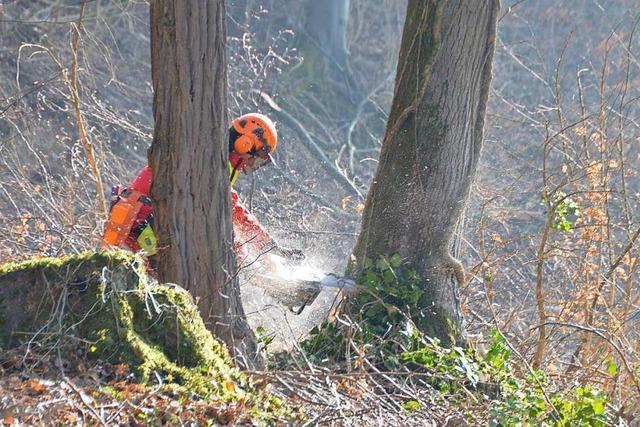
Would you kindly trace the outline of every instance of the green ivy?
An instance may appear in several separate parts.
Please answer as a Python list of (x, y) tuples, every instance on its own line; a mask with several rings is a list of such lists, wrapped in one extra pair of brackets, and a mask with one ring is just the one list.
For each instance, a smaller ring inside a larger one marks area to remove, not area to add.
[[(353, 324), (350, 339), (358, 345), (369, 350), (367, 357), (382, 363), (387, 368), (393, 369), (402, 365), (398, 356), (402, 351), (412, 347), (418, 334), (412, 319), (420, 316), (420, 301), (424, 293), (420, 286), (422, 280), (416, 271), (402, 268), (403, 260), (397, 253), (389, 257), (381, 257), (375, 262), (369, 259), (365, 261), (364, 269), (356, 280), (356, 284), (364, 289), (350, 301), (348, 311)], [(310, 337), (302, 343), (302, 347), (312, 361), (342, 360), (345, 353), (344, 325), (330, 322), (325, 322), (310, 331)]]
[(418, 412), (422, 410), (422, 406), (418, 401), (414, 400), (410, 400), (401, 404), (402, 407), (408, 412)]
[(463, 383), (471, 387), (475, 388), (480, 380), (481, 368), (475, 358), (473, 350), (469, 348), (463, 350), (461, 347), (445, 348), (441, 347), (437, 339), (427, 338), (428, 342), (421, 344), (417, 350), (406, 352), (402, 354), (402, 360), (407, 363), (413, 363), (418, 364), (425, 368), (430, 372), (435, 373), (439, 379), (435, 381), (434, 385), (438, 385), (439, 389), (456, 390), (456, 384)]
[(370, 332), (377, 335), (387, 333), (393, 326), (403, 324), (407, 321), (419, 315), (420, 311), (419, 302), (425, 291), (420, 287), (421, 279), (415, 270), (408, 269), (404, 270), (400, 268), (403, 261), (397, 253), (389, 257), (380, 257), (374, 265), (369, 259), (365, 264), (365, 271), (356, 279), (356, 284), (364, 287), (366, 291), (358, 294), (355, 299), (354, 306), (360, 310), (359, 317), (368, 325), (372, 327)]
[[(553, 220), (551, 227), (555, 230), (566, 232), (570, 232), (572, 231), (575, 220), (580, 217), (581, 213), (578, 204), (571, 198), (567, 196), (564, 192), (559, 191), (554, 193), (552, 198), (553, 202), (551, 205), (555, 207)], [(548, 201), (545, 195), (543, 197), (543, 201), (546, 205)]]
[[(513, 368), (519, 361), (512, 361), (512, 351), (500, 331), (493, 331), (491, 344), (482, 357), (474, 349), (457, 347), (443, 348), (438, 340), (424, 336), (413, 323), (421, 316), (420, 302), (425, 292), (420, 287), (421, 279), (415, 271), (403, 268), (403, 260), (397, 255), (367, 261), (364, 270), (355, 282), (365, 290), (351, 300), (343, 322), (326, 322), (312, 329), (309, 337), (301, 346), (313, 363), (330, 363), (343, 361), (346, 354), (357, 357), (354, 351), (345, 351), (350, 341), (361, 349), (369, 361), (389, 369), (406, 369), (421, 370), (431, 374), (428, 382), (442, 393), (447, 393), (449, 399), (465, 401), (471, 391), (488, 407), (489, 426), (512, 426), (532, 425), (555, 426), (604, 426), (612, 423), (613, 417), (607, 406), (610, 400), (606, 394), (596, 389), (585, 386), (560, 391), (541, 371), (515, 375), (519, 370)], [(408, 413), (423, 410), (417, 401), (409, 400), (401, 405)], [(616, 376), (619, 370), (613, 358), (604, 360), (609, 375)]]
[(489, 425), (494, 426), (529, 425), (572, 426), (601, 426), (610, 425), (613, 421), (611, 412), (606, 409), (610, 398), (603, 392), (588, 386), (583, 386), (567, 390), (556, 390), (556, 386), (540, 371), (526, 374), (519, 378), (514, 375), (512, 367), (515, 362), (510, 359), (511, 352), (503, 335), (494, 330), (492, 343), (481, 362), (481, 372), (499, 385), (500, 393), (491, 403), (490, 413), (491, 417)]

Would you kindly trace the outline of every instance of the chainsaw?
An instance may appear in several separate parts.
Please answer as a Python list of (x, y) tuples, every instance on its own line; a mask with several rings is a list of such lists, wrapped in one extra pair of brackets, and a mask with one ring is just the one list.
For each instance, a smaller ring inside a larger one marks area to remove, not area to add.
[(355, 289), (355, 281), (351, 278), (338, 276), (332, 273), (327, 274), (318, 269), (305, 265), (290, 265), (279, 260), (276, 264), (272, 264), (267, 271), (245, 275), (247, 283), (264, 290), (265, 294), (297, 315), (301, 314), (303, 310), (314, 302), (323, 289), (331, 289), (348, 293)]

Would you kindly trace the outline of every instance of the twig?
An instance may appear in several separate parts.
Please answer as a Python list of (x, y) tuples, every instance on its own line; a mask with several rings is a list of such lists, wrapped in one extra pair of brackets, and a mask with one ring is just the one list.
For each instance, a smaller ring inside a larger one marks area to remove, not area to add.
[[(546, 325), (550, 325), (573, 328), (581, 331), (590, 333), (595, 335), (606, 341), (619, 355), (627, 372), (635, 385), (639, 400), (640, 398), (640, 383), (632, 368), (631, 368), (625, 355), (621, 348), (617, 345), (601, 331), (595, 328), (572, 323), (556, 322), (546, 322)], [(533, 329), (540, 327), (541, 325), (536, 325)]]
[(104, 188), (99, 170), (95, 158), (94, 145), (89, 139), (85, 128), (83, 116), (80, 107), (80, 103), (77, 84), (78, 76), (78, 45), (84, 12), (87, 0), (83, 0), (80, 6), (79, 16), (76, 24), (72, 26), (72, 37), (71, 42), (72, 60), (70, 68), (70, 74), (67, 79), (70, 92), (80, 139), (95, 183), (98, 199), (99, 207), (102, 213), (102, 217), (106, 219), (108, 215), (107, 206), (104, 194)]
[(63, 382), (69, 386), (79, 397), (83, 405), (87, 408), (90, 413), (100, 425), (105, 426), (107, 425), (104, 420), (96, 411), (94, 407), (85, 401), (86, 395), (81, 392), (83, 391), (78, 390), (76, 386), (72, 383), (70, 379), (64, 378)]
[(362, 193), (355, 184), (336, 168), (329, 159), (321, 148), (313, 140), (302, 124), (291, 115), (280, 107), (273, 98), (261, 91), (260, 95), (274, 113), (279, 118), (298, 133), (301, 137), (301, 142), (307, 146), (313, 156), (319, 161), (321, 166), (333, 177), (340, 186), (348, 192), (357, 194), (361, 199), (365, 199)]

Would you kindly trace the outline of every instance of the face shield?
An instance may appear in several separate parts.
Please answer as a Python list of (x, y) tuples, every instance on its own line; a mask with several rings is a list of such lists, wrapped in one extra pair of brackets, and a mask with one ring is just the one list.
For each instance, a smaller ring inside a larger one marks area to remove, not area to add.
[(244, 166), (244, 173), (250, 174), (262, 167), (271, 163), (275, 164), (273, 158), (268, 150), (262, 150), (258, 150), (247, 159), (246, 160)]

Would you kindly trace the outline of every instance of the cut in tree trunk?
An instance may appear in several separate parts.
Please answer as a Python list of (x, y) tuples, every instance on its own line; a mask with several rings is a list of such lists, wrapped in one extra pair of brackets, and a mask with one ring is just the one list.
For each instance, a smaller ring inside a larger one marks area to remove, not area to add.
[(462, 214), (477, 167), (482, 145), (486, 103), (489, 91), (499, 0), (494, 0), (410, 0), (399, 57), (394, 98), (377, 170), (365, 205), (361, 232), (354, 251), (356, 263), (351, 266), (355, 271), (362, 269), (365, 259), (398, 252), (406, 260), (406, 266), (421, 273), (427, 297), (421, 302), (425, 316), (417, 323), (423, 332), (448, 344), (463, 342), (461, 317), (457, 290), (464, 280), (462, 265), (450, 255), (455, 226)]
[(235, 270), (229, 195), (226, 96), (225, 2), (221, 0), (153, 0), (151, 4), (151, 49), (154, 92), (154, 140), (148, 158), (154, 173), (152, 192), (155, 214), (155, 229), (159, 238), (158, 271), (161, 281), (176, 283), (190, 291), (197, 301), (203, 318), (212, 331), (238, 356), (242, 353), (252, 354), (256, 342), (246, 323)]

